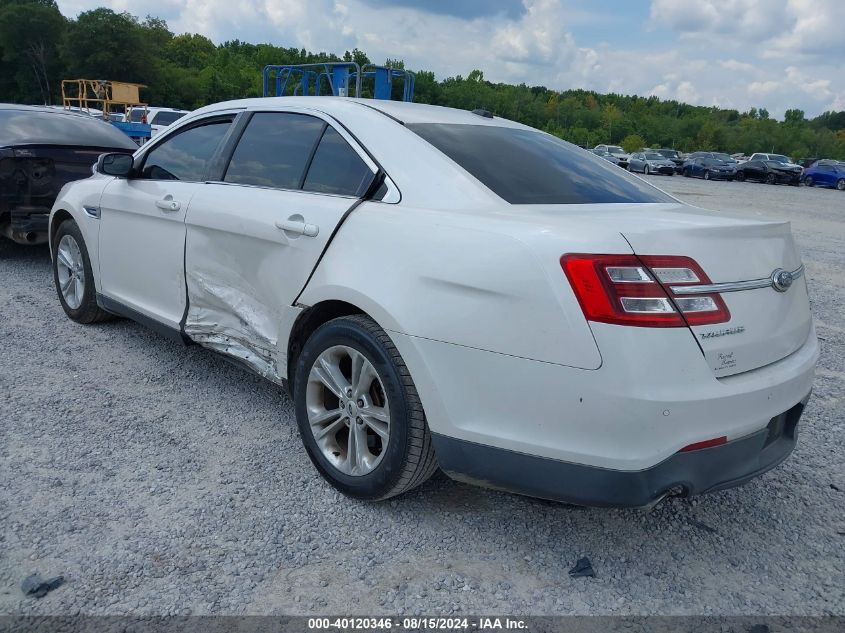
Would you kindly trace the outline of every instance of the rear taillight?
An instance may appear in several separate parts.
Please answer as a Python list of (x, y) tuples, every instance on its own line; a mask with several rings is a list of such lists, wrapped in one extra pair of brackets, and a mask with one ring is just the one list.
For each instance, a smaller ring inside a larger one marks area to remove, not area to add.
[(710, 284), (710, 280), (698, 264), (690, 258), (679, 256), (656, 256), (568, 254), (561, 257), (560, 263), (588, 320), (614, 324), (647, 327), (683, 327), (687, 325), (702, 325), (726, 322), (731, 318), (723, 299), (716, 293), (695, 295), (676, 296), (669, 286), (692, 286)]

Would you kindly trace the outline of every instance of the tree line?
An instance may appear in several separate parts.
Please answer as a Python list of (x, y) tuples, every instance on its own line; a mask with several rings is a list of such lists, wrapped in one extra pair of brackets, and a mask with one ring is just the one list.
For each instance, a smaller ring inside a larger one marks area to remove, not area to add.
[[(150, 104), (189, 109), (228, 99), (257, 96), (262, 94), (262, 70), (265, 65), (341, 61), (371, 62), (365, 52), (355, 49), (341, 55), (232, 40), (217, 45), (201, 34), (172, 34), (164, 20), (150, 16), (143, 19), (101, 7), (81, 14), (74, 20), (60, 14), (55, 0), (0, 0), (0, 102), (61, 104), (60, 85), (61, 79), (106, 79), (146, 84), (141, 96)], [(683, 152), (704, 149), (732, 153), (762, 151), (781, 153), (797, 158), (814, 156), (845, 159), (845, 112), (828, 112), (808, 120), (800, 109), (787, 110), (784, 121), (773, 120), (765, 108), (753, 108), (747, 112), (686, 104), (671, 100), (579, 90), (552, 90), (547, 87), (496, 83), (485, 80), (481, 69), (439, 81), (431, 71), (416, 70), (415, 101), (467, 109), (482, 108), (587, 147), (612, 142), (631, 152), (645, 146), (675, 148)], [(387, 60), (388, 66), (403, 67), (402, 60)]]

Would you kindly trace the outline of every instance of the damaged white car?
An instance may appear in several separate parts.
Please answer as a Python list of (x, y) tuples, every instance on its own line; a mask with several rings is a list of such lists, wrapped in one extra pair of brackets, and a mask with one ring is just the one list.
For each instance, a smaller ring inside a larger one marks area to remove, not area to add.
[(128, 316), (184, 343), (209, 347), (290, 390), (305, 448), (322, 476), (346, 494), (363, 499), (385, 499), (423, 483), (438, 468), (461, 480), (547, 498), (592, 505), (647, 506), (668, 495), (691, 495), (738, 485), (781, 463), (795, 447), (797, 423), (810, 393), (818, 350), (801, 262), (787, 223), (735, 218), (690, 207), (599, 158), (537, 130), (490, 115), (408, 103), (327, 97), (289, 97), (233, 101), (191, 112), (132, 155), (101, 155), (95, 176), (64, 187), (50, 215), (50, 238), (58, 297), (69, 318), (87, 324), (117, 315)]

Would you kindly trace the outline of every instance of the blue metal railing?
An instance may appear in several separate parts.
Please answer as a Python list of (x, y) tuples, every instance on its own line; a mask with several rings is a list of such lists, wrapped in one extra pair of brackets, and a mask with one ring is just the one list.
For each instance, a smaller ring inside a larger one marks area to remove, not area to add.
[(355, 62), (325, 62), (325, 63), (270, 65), (265, 66), (263, 73), (263, 96), (284, 96), (290, 91), (293, 95), (312, 96), (328, 95), (361, 97), (363, 82), (372, 80), (373, 85), (372, 94), (374, 99), (391, 100), (394, 80), (402, 80), (402, 101), (413, 101), (415, 81), (414, 73), (406, 70), (368, 64), (362, 67)]

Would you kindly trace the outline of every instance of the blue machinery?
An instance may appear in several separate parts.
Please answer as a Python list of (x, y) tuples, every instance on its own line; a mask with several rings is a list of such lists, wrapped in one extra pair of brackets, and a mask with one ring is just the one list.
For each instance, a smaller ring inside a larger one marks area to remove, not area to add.
[(362, 97), (362, 83), (372, 81), (372, 96), (376, 99), (389, 100), (393, 97), (393, 80), (402, 80), (402, 101), (413, 101), (415, 73), (406, 70), (368, 64), (362, 67), (355, 62), (327, 62), (323, 63), (276, 65), (267, 65), (263, 72), (263, 96), (282, 96), (292, 91), (293, 95), (315, 96), (326, 95)]

